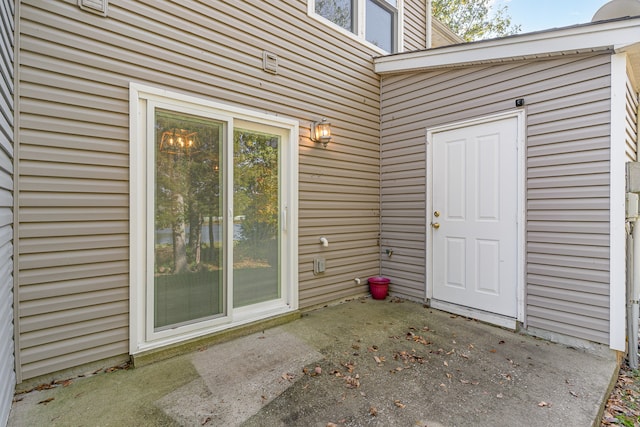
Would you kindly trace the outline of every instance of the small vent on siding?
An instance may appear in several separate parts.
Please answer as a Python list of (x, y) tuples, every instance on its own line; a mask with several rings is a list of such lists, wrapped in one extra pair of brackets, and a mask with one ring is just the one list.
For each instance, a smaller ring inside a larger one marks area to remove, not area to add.
[(97, 14), (99, 14), (106, 17), (107, 15), (108, 4), (108, 0), (78, 0), (78, 6), (83, 10)]
[(278, 56), (271, 52), (263, 51), (263, 70), (270, 73), (277, 74), (278, 66)]

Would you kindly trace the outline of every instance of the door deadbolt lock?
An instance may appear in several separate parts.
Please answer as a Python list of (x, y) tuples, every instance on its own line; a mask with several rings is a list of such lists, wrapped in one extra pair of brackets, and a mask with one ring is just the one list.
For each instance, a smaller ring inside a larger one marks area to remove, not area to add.
[(436, 217), (439, 217), (440, 216), (440, 212), (436, 210), (434, 213), (435, 218)]
[(440, 224), (436, 222), (437, 223), (433, 223), (433, 221), (431, 224), (432, 228), (437, 229), (441, 228), (440, 227)]

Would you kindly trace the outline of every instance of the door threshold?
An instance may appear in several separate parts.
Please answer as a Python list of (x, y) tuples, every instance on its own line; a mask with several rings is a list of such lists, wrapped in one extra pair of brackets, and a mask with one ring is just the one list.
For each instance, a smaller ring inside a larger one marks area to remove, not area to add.
[(462, 316), (471, 318), (490, 324), (515, 331), (517, 327), (517, 323), (516, 319), (510, 317), (484, 311), (442, 301), (431, 299), (430, 302), (430, 307)]

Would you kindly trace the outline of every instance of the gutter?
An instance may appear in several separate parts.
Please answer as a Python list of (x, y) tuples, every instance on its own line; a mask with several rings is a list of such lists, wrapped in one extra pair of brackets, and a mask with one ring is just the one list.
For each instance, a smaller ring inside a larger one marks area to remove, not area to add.
[(486, 40), (417, 51), (393, 54), (374, 58), (374, 69), (376, 73), (385, 74), (407, 72), (457, 66), (510, 61), (542, 57), (547, 57), (570, 54), (618, 50), (640, 43), (640, 17), (634, 17), (586, 24)]

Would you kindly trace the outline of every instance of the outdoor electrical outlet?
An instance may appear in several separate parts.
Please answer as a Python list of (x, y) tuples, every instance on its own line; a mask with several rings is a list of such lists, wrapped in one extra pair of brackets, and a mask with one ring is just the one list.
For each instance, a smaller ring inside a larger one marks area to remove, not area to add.
[(323, 258), (315, 258), (314, 261), (314, 275), (317, 275), (325, 272), (326, 266), (326, 260)]

